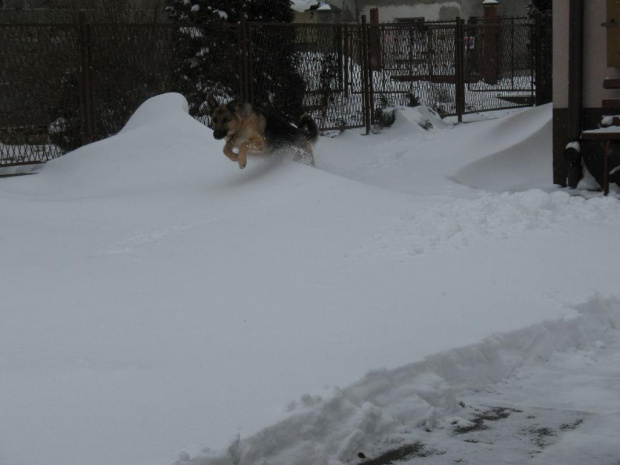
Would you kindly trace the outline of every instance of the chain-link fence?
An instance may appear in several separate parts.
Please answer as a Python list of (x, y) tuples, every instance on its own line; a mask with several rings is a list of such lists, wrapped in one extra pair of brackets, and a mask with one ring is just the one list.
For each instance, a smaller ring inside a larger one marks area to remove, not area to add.
[(295, 94), (294, 99), (301, 101), (301, 108), (295, 109), (285, 105), (286, 110), (281, 113), (297, 119), (302, 111), (311, 114), (321, 129), (341, 129), (364, 126), (363, 95), (364, 90), (362, 54), (362, 42), (363, 38), (360, 28), (356, 26), (312, 25), (308, 24), (292, 25), (252, 25), (250, 29), (251, 33), (252, 59), (252, 74), (263, 73), (255, 79), (250, 100), (262, 105), (269, 105), (267, 95), (278, 93), (270, 83), (269, 76), (278, 69), (269, 69), (266, 64), (276, 65), (271, 57), (276, 56), (281, 52), (281, 45), (293, 34), (293, 50), (288, 50), (286, 54), (291, 59), (296, 70), (295, 82), (289, 83), (284, 93)]
[(465, 89), (464, 113), (476, 112), (535, 104), (535, 59), (533, 51), (535, 29), (532, 23), (517, 19), (508, 19), (496, 22), (470, 22), (463, 26), (465, 44), (463, 58)]
[[(79, 146), (79, 130), (64, 131), (66, 125), (71, 124), (71, 118), (80, 113), (79, 86), (80, 73), (79, 50), (79, 29), (73, 25), (36, 25), (14, 26), (8, 25), (0, 27), (0, 109), (0, 164), (25, 164), (45, 161), (65, 153), (60, 144), (68, 150)], [(68, 92), (57, 92), (62, 88)]]
[[(177, 91), (187, 96), (193, 115), (207, 123), (203, 102), (211, 91), (223, 98), (237, 98), (277, 112), (293, 122), (305, 111), (314, 117), (321, 129), (369, 128), (378, 113), (374, 111), (384, 106), (426, 104), (445, 116), (523, 106), (550, 100), (550, 35), (542, 20), (503, 19), (490, 24), (481, 20), (405, 24), (341, 25), (251, 23), (214, 25), (207, 28), (189, 25), (155, 24), (111, 24), (89, 23), (83, 14), (79, 21), (65, 24), (0, 24), (0, 141), (0, 166), (48, 161), (86, 143), (117, 133), (143, 101), (162, 92)], [(218, 49), (219, 61), (203, 64), (202, 53)], [(192, 69), (206, 65), (208, 73), (200, 78), (192, 77)]]
[(93, 130), (95, 140), (119, 132), (131, 115), (139, 105), (152, 96), (174, 89), (173, 72), (179, 63), (172, 46), (174, 29), (166, 25), (152, 24), (135, 25), (115, 24), (93, 24), (89, 29), (90, 68), (91, 76), (89, 85), (92, 86)]
[[(372, 69), (374, 105), (409, 105), (423, 103), (433, 108), (443, 116), (464, 114), (532, 105), (537, 102), (536, 69), (536, 63), (551, 63), (550, 56), (543, 56), (541, 47), (536, 47), (537, 42), (542, 41), (541, 30), (536, 28), (536, 23), (520, 18), (511, 18), (490, 22), (473, 20), (469, 22), (397, 24), (370, 26), (370, 65)], [(552, 73), (550, 68), (541, 68), (547, 74)], [(540, 95), (538, 104), (544, 99)], [(542, 70), (539, 78), (544, 79)]]
[(375, 105), (416, 105), (421, 103), (433, 107), (443, 116), (456, 114), (456, 69), (457, 65), (456, 52), (456, 31), (455, 24), (439, 23), (391, 24), (370, 26), (370, 64), (372, 71), (373, 100)]

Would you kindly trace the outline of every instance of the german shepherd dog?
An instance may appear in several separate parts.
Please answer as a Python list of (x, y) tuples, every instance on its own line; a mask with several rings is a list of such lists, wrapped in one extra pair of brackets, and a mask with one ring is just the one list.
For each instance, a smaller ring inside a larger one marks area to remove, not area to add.
[[(318, 138), (319, 132), (315, 122), (309, 115), (302, 116), (300, 123), (296, 126), (272, 114), (254, 107), (248, 103), (239, 103), (232, 101), (226, 104), (219, 104), (215, 98), (209, 97), (207, 102), (210, 115), (214, 138), (218, 140), (225, 139), (224, 154), (232, 161), (238, 163), (239, 168), (243, 169), (247, 164), (247, 152), (265, 154), (281, 148), (290, 147), (294, 149), (296, 153), (294, 159), (307, 161), (314, 166), (313, 146)], [(235, 147), (239, 152), (234, 152)]]

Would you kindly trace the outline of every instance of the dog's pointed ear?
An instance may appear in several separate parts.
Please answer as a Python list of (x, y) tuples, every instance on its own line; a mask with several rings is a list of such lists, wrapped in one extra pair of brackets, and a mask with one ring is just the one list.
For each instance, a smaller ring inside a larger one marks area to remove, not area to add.
[(219, 105), (216, 99), (212, 96), (212, 95), (208, 97), (207, 102), (207, 108), (209, 113), (212, 114), (213, 112), (218, 106)]

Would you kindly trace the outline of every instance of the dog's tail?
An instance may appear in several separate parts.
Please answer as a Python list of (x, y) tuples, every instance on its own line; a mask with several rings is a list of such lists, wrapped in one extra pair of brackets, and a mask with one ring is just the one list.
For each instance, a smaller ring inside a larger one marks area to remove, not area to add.
[(314, 120), (308, 114), (304, 114), (301, 118), (298, 128), (303, 131), (310, 142), (313, 143), (317, 141), (319, 135), (319, 131), (317, 126)]

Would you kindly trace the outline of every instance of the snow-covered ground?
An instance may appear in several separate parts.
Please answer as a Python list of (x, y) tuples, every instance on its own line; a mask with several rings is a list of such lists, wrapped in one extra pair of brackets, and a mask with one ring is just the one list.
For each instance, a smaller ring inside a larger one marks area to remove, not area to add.
[(617, 464), (620, 459), (620, 282), (618, 278), (620, 206), (616, 196), (577, 196), (551, 185), (551, 107), (542, 107), (455, 127), (439, 120), (425, 108), (399, 110), (395, 126), (367, 137), (354, 130), (334, 138), (322, 138), (316, 150), (317, 169), (289, 161), (285, 155), (251, 159), (243, 171), (228, 160), (209, 130), (189, 117), (183, 97), (171, 93), (145, 102), (119, 135), (83, 148), (50, 163), (34, 176), (0, 179), (1, 242), (0, 261), (0, 465), (124, 465), (299, 464), (384, 463), (397, 454), (410, 463), (541, 464)]

